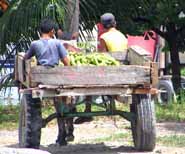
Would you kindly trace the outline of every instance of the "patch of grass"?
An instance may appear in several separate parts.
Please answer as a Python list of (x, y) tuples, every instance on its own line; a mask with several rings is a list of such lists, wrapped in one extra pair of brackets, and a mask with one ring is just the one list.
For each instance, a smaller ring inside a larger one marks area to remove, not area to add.
[(168, 136), (158, 137), (157, 139), (157, 143), (160, 144), (165, 145), (163, 146), (178, 147), (185, 147), (185, 136), (183, 135), (170, 135), (172, 136)]
[[(174, 103), (174, 102), (166, 106), (162, 105), (156, 103), (156, 114), (157, 120), (158, 122), (165, 121), (185, 122), (185, 93), (181, 98), (182, 101), (177, 103)], [(0, 129), (17, 129), (18, 125), (19, 111), (19, 105), (16, 105), (14, 106), (10, 104), (10, 105), (3, 106), (5, 105), (0, 105)], [(42, 110), (42, 115), (44, 118), (51, 114), (55, 112), (54, 106), (52, 102), (47, 102), (49, 103), (44, 104)], [(117, 109), (124, 111), (129, 111), (129, 105), (117, 102)], [(85, 108), (85, 106), (86, 105), (82, 104), (77, 107), (77, 111), (79, 112), (83, 112)], [(100, 111), (105, 110), (100, 107), (99, 107), (92, 105), (92, 111)], [(114, 120), (118, 120), (123, 119), (119, 116), (113, 116)], [(94, 117), (94, 120), (101, 120), (103, 119), (99, 117)], [(112, 117), (105, 117), (103, 120), (107, 120), (107, 118), (111, 118), (112, 120)]]
[[(13, 105), (9, 104), (11, 105), (0, 105), (0, 130), (13, 130), (18, 128), (19, 118), (19, 111), (20, 105)], [(43, 118), (45, 118), (49, 115), (53, 113), (54, 113), (54, 109), (53, 105), (45, 105), (42, 109), (42, 114)]]
[(102, 138), (98, 138), (93, 141), (98, 142), (104, 142), (111, 141), (109, 142), (117, 141), (121, 141), (131, 139), (130, 137), (132, 137), (127, 133), (128, 134), (122, 133), (117, 133), (113, 134), (107, 137)]
[(12, 105), (8, 105), (6, 106), (0, 105), (0, 129), (8, 129), (6, 130), (16, 129), (18, 126), (19, 106)]
[(165, 106), (165, 105), (156, 104), (156, 114), (157, 120), (158, 122), (165, 121), (170, 121), (181, 122), (185, 122), (185, 102), (180, 104), (181, 103), (174, 103), (174, 102), (170, 104)]
[(185, 76), (185, 68), (181, 69), (181, 75), (184, 76)]
[(55, 112), (55, 109), (53, 105), (49, 105), (51, 106), (42, 107), (42, 117), (45, 118), (49, 115)]
[(131, 134), (127, 133), (115, 133), (113, 134), (109, 135), (111, 136), (103, 137), (98, 137), (94, 139), (88, 140), (90, 139), (80, 141), (80, 142), (84, 142), (87, 143), (85, 142), (95, 143), (108, 142), (121, 141), (119, 142), (128, 141), (126, 142), (130, 144), (128, 145), (132, 145), (133, 144), (132, 142), (132, 138)]

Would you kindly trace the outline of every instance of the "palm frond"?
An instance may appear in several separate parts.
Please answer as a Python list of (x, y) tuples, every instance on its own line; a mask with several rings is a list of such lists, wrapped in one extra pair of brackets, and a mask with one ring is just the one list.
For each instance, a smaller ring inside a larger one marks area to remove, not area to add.
[[(83, 24), (85, 29), (92, 29), (93, 25), (94, 25), (94, 21), (96, 21), (97, 13), (96, 4), (94, 1), (80, 0), (30, 0), (32, 1), (24, 0), (11, 0), (10, 2), (10, 6), (9, 8), (0, 19), (0, 41), (1, 39), (0, 46), (0, 54), (5, 52), (5, 46), (10, 43), (13, 42), (17, 42), (22, 36), (27, 37), (37, 38), (37, 32), (40, 21), (45, 17), (48, 17), (53, 19), (58, 23), (59, 27), (65, 29), (63, 30), (69, 31), (73, 28), (75, 27), (79, 28), (79, 22)], [(76, 23), (76, 27), (74, 24), (70, 25), (73, 19), (72, 18), (75, 14), (79, 15), (80, 21)], [(75, 13), (76, 9), (80, 9), (80, 13), (76, 12)]]
[[(40, 21), (45, 17), (48, 17), (54, 19), (55, 21), (57, 16), (61, 17), (58, 19), (62, 19), (65, 15), (66, 11), (65, 9), (67, 4), (67, 0), (62, 0), (64, 1), (58, 0), (34, 0), (30, 1), (26, 0), (13, 0), (10, 4), (9, 8), (0, 19), (0, 32), (1, 30), (0, 37), (1, 41), (0, 45), (0, 49), (5, 49), (5, 45), (11, 42), (16, 42), (22, 35), (27, 37), (31, 36), (35, 38), (37, 36), (36, 32), (37, 32)], [(59, 20), (59, 22), (64, 22), (64, 20)], [(0, 50), (0, 54), (4, 51)]]

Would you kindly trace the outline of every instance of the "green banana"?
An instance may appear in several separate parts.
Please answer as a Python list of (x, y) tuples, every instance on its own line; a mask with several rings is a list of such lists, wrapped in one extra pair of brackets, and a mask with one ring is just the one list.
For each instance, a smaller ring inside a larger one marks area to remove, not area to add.
[(107, 54), (101, 53), (93, 53), (87, 54), (80, 52), (82, 53), (69, 53), (70, 60), (70, 64), (73, 66), (108, 66), (113, 65), (118, 66), (120, 65), (119, 61), (115, 60), (114, 58)]

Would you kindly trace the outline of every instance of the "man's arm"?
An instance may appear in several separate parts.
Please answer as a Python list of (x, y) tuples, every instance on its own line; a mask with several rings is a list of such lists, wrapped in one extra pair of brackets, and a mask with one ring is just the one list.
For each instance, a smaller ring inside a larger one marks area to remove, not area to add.
[(70, 61), (68, 57), (67, 56), (62, 59), (60, 60), (63, 62), (64, 66), (70, 66)]
[(68, 55), (68, 53), (65, 48), (59, 40), (58, 43), (58, 49), (59, 55), (61, 60), (65, 66), (69, 66), (70, 65), (70, 61), (67, 55)]
[(24, 59), (29, 59), (34, 56), (35, 52), (34, 54), (34, 44), (32, 42), (29, 49), (26, 53), (25, 52)]
[(101, 37), (100, 39), (100, 52), (108, 52), (108, 50), (105, 42)]

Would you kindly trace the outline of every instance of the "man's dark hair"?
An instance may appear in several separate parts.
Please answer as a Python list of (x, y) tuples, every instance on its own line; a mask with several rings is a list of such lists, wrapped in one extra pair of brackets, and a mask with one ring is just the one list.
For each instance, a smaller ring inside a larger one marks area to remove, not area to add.
[(49, 19), (43, 19), (41, 22), (40, 27), (41, 33), (48, 33), (52, 30), (55, 29), (56, 31), (57, 27), (57, 26), (53, 20)]

